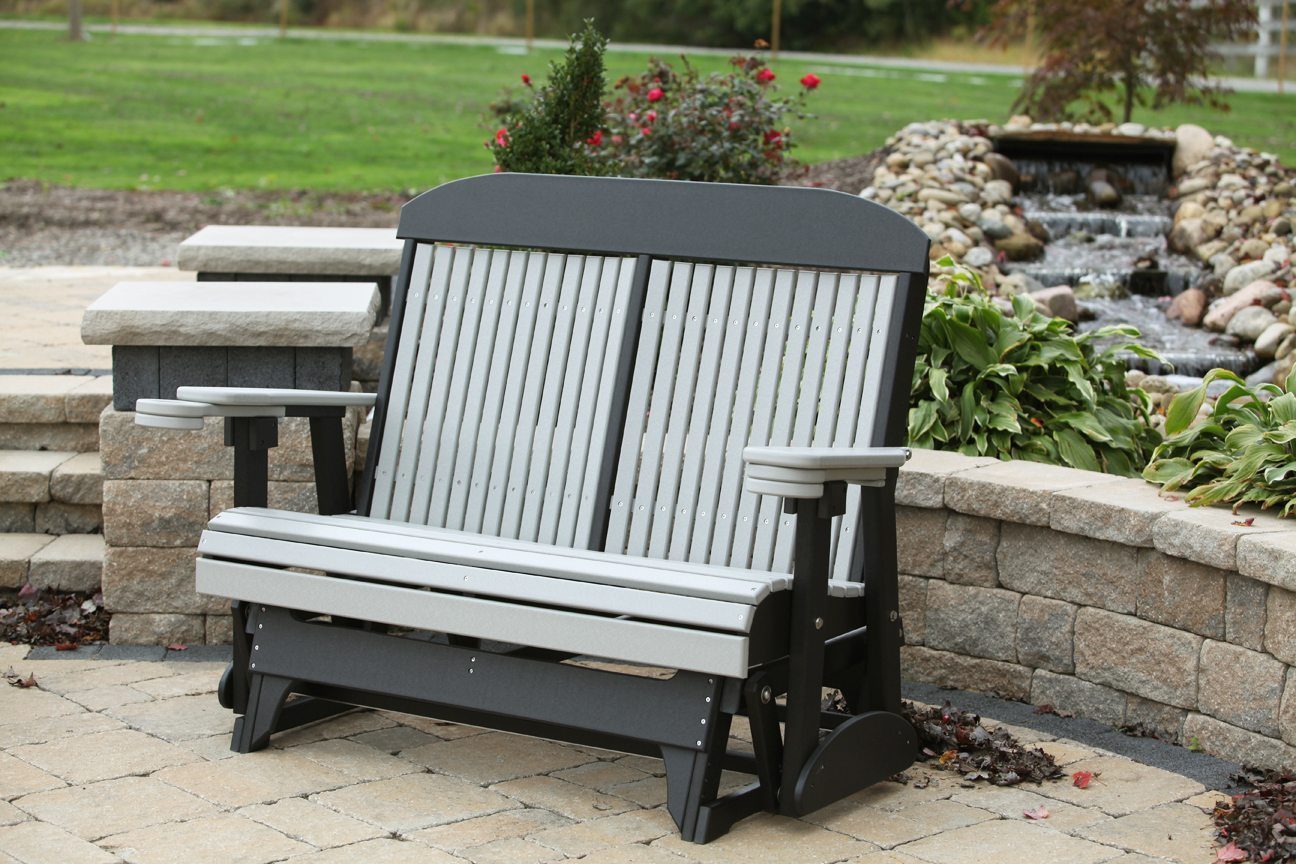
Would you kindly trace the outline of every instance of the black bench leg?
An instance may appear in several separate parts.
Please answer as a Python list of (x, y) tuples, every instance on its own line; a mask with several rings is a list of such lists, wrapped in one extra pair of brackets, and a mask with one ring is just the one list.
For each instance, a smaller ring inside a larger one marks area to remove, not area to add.
[[(731, 714), (712, 711), (705, 726), (698, 726), (702, 750), (694, 750), (665, 746), (661, 747), (667, 775), (667, 809), (680, 830), (682, 839), (692, 842), (706, 842), (712, 837), (698, 835), (700, 812), (704, 806), (715, 801), (727, 745), (732, 718)], [(710, 704), (718, 704), (723, 684), (716, 683)]]
[(247, 753), (262, 749), (267, 746), (271, 734), (276, 728), (287, 697), (294, 682), (290, 679), (252, 672), (246, 714), (236, 719), (231, 750), (240, 753)]

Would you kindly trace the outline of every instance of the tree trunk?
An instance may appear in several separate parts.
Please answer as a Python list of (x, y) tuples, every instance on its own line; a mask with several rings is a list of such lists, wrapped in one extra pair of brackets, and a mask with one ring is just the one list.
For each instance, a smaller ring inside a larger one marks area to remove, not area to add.
[(75, 42), (84, 41), (84, 36), (82, 24), (82, 4), (81, 0), (68, 0), (68, 12), (69, 16), (68, 39)]

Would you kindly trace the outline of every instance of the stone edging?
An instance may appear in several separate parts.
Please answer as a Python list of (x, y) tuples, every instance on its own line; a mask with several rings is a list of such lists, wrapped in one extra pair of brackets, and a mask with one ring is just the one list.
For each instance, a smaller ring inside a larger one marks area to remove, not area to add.
[(948, 452), (915, 450), (913, 459), (901, 472), (898, 488), (902, 617), (905, 625), (904, 674), (908, 679), (989, 692), (1073, 712), (1111, 724), (1134, 726), (1232, 760), (1255, 765), (1296, 765), (1296, 574), (1296, 522), (1257, 511), (1190, 507), (1143, 481), (1029, 462), (1006, 462)]

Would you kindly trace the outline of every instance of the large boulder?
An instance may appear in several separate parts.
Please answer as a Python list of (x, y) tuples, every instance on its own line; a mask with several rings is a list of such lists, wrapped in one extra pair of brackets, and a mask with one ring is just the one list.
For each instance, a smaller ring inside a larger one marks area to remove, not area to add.
[(1190, 166), (1207, 158), (1214, 146), (1214, 140), (1210, 133), (1202, 127), (1192, 124), (1181, 124), (1175, 131), (1176, 144), (1172, 164), (1174, 176), (1178, 177), (1184, 174)]
[(1202, 322), (1205, 328), (1223, 333), (1234, 315), (1240, 310), (1254, 305), (1271, 306), (1283, 299), (1286, 293), (1272, 282), (1258, 280), (1233, 294), (1218, 300), (1211, 305)]
[(981, 158), (990, 169), (992, 178), (1008, 182), (1014, 190), (1020, 186), (1020, 175), (1015, 165), (1011, 159), (997, 152), (988, 152)]
[(995, 241), (996, 248), (1003, 253), (1009, 261), (1023, 261), (1036, 260), (1044, 255), (1045, 243), (1027, 233), (1015, 233), (1009, 236)]
[(1189, 288), (1174, 297), (1169, 306), (1166, 313), (1168, 318), (1179, 321), (1188, 326), (1200, 326), (1208, 301), (1207, 293), (1199, 288)]
[(1263, 260), (1242, 264), (1230, 270), (1224, 279), (1222, 293), (1226, 296), (1231, 295), (1259, 280), (1263, 280), (1279, 268), (1273, 261)]
[(1248, 306), (1237, 311), (1231, 318), (1225, 328), (1225, 333), (1234, 336), (1247, 343), (1255, 342), (1268, 328), (1277, 323), (1277, 317), (1268, 309), (1262, 306)]
[(1073, 289), (1069, 286), (1061, 285), (1031, 292), (1030, 296), (1042, 313), (1055, 317), (1064, 319), (1073, 323), (1079, 321), (1079, 312)]

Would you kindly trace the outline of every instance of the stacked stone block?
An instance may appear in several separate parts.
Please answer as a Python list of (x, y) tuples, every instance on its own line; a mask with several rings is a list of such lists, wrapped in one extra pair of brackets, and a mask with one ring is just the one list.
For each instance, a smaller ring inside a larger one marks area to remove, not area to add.
[(1006, 463), (917, 450), (898, 486), (904, 674), (908, 679), (988, 692), (1143, 730), (1235, 760), (1254, 764), (1296, 766), (1296, 524), (1258, 511), (1235, 514), (1223, 508), (1193, 508), (1141, 481), (1024, 462)]
[[(133, 412), (106, 408), (101, 416), (100, 430), (104, 469), (103, 503), (106, 549), (102, 583), (105, 603), (112, 615), (110, 641), (141, 644), (228, 642), (231, 634), (228, 601), (199, 594), (194, 590), (194, 556), (198, 539), (209, 518), (233, 504), (233, 451), (224, 445), (223, 419), (208, 418), (202, 431), (164, 430), (136, 426)], [(315, 513), (316, 503), (308, 419), (290, 418), (280, 420), (280, 445), (269, 452), (269, 506)], [(349, 412), (342, 422), (349, 475), (354, 462), (359, 412)]]

